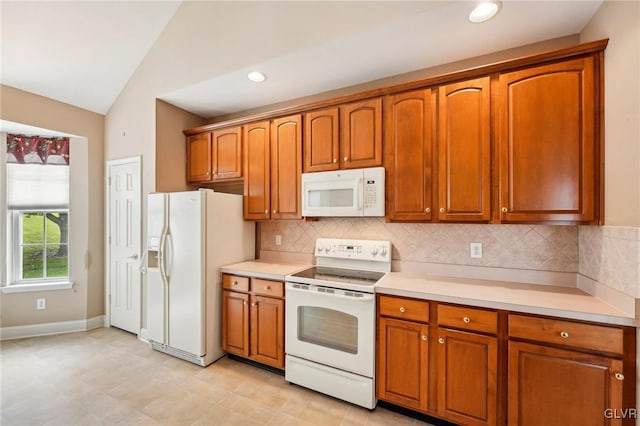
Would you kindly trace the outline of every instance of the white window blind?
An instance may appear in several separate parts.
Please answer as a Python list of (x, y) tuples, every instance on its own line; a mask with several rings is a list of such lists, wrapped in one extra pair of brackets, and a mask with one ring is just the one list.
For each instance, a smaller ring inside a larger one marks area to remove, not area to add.
[(7, 207), (13, 210), (19, 209), (23, 210), (34, 209), (61, 209), (68, 208), (69, 200), (69, 167), (57, 165), (23, 164), (7, 164)]

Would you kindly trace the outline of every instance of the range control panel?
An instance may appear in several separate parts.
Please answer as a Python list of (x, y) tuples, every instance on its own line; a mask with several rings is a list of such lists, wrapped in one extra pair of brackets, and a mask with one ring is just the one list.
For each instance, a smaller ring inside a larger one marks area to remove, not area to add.
[(333, 239), (327, 238), (320, 238), (316, 240), (315, 251), (316, 257), (343, 259), (353, 259), (371, 261), (391, 262), (391, 241), (367, 240)]

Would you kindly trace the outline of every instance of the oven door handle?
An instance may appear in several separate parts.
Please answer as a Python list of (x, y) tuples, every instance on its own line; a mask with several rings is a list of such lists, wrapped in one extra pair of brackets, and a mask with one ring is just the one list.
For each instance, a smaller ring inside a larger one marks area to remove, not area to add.
[[(355, 302), (370, 302), (376, 299), (374, 294), (355, 292), (352, 293), (362, 294), (362, 297), (356, 297), (348, 296), (338, 293), (331, 293), (319, 292), (314, 289), (322, 287), (312, 286), (314, 285), (309, 285), (309, 290), (304, 290), (294, 287), (292, 283), (286, 283), (286, 292), (289, 293), (291, 292), (305, 295), (324, 296), (334, 298), (339, 298)], [(338, 291), (351, 291), (349, 290), (335, 290)], [(288, 296), (284, 299), (287, 300)]]

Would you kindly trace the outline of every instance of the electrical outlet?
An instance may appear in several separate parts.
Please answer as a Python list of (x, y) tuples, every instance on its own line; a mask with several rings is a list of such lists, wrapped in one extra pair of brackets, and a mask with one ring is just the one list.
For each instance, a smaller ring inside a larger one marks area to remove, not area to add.
[(482, 243), (470, 243), (470, 257), (473, 258), (482, 258), (483, 254), (482, 253)]
[(46, 309), (46, 299), (42, 298), (38, 298), (36, 301), (36, 306), (37, 310), (42, 310)]
[(275, 245), (277, 246), (281, 246), (282, 242), (282, 238), (281, 235), (275, 235)]

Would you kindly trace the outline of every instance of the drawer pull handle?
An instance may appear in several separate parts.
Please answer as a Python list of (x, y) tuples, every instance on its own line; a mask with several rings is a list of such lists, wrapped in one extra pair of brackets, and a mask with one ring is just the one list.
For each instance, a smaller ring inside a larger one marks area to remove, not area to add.
[(234, 281), (233, 284), (233, 286), (237, 286), (238, 285), (238, 281)]
[(566, 339), (567, 338), (569, 337), (569, 333), (565, 331), (562, 331), (560, 334), (561, 337)]
[(406, 308), (404, 307), (400, 307), (399, 310), (401, 313), (405, 313), (406, 312)]
[(424, 341), (425, 341), (429, 338), (428, 337), (426, 334), (422, 334), (424, 335), (421, 335), (421, 339)]
[(269, 290), (272, 288), (270, 286), (266, 286), (265, 285), (264, 290)]
[(615, 378), (620, 381), (624, 380), (624, 375), (621, 373), (615, 373)]
[(467, 324), (471, 322), (471, 319), (469, 317), (465, 316), (464, 318), (463, 316), (463, 322)]
[(445, 343), (445, 339), (441, 337), (441, 338), (438, 339), (438, 341), (440, 344), (444, 344)]

